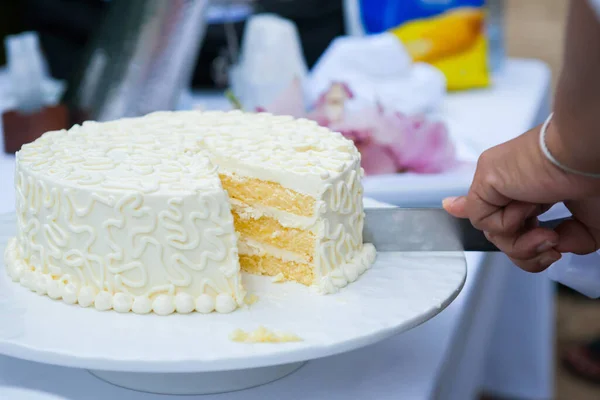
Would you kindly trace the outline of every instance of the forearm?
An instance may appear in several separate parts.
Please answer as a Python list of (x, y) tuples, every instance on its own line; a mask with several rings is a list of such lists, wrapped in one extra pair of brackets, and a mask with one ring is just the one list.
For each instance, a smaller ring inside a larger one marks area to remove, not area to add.
[(574, 169), (587, 172), (600, 172), (600, 22), (586, 0), (571, 0), (568, 19), (566, 41), (562, 71), (559, 78), (554, 105), (554, 118), (548, 129), (546, 140), (550, 150), (560, 162)]

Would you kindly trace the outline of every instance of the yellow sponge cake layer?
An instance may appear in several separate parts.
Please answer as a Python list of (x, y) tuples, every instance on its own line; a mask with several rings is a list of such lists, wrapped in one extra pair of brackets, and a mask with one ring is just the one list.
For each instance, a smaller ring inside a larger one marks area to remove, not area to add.
[(247, 255), (249, 254), (240, 254), (239, 258), (242, 270), (248, 273), (260, 275), (275, 276), (281, 273), (286, 280), (294, 281), (308, 286), (314, 283), (314, 265), (310, 264), (293, 261), (285, 261), (279, 258), (266, 254), (261, 255), (257, 254)]
[(227, 191), (230, 197), (251, 206), (255, 206), (259, 205), (276, 208), (280, 210), (302, 216), (310, 217), (314, 214), (315, 198), (311, 196), (305, 195), (284, 187), (280, 184), (253, 178), (242, 177), (234, 175), (219, 174), (223, 188)]
[(316, 239), (312, 232), (293, 228), (288, 228), (284, 227), (274, 218), (263, 216), (257, 219), (249, 218), (242, 218), (233, 210), (234, 224), (234, 229), (243, 237), (249, 237), (256, 241), (268, 244), (284, 250), (300, 254), (309, 261), (313, 261), (313, 256), (315, 251)]

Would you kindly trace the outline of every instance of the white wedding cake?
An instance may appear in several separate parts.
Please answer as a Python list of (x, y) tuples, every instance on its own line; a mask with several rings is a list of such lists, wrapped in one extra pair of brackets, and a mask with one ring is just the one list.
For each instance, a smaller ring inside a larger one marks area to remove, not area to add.
[(239, 271), (280, 277), (315, 287), (322, 293), (331, 293), (357, 279), (375, 260), (375, 248), (362, 242), (363, 216), (360, 155), (351, 141), (311, 121), (261, 113), (189, 112), (157, 112), (146, 116), (102, 123), (88, 122), (65, 131), (49, 132), (17, 153), (16, 182), (17, 237), (11, 239), (4, 254), (7, 271), (13, 280), (40, 294), (85, 307), (122, 312), (169, 314), (173, 312), (229, 313), (244, 304), (245, 293)]

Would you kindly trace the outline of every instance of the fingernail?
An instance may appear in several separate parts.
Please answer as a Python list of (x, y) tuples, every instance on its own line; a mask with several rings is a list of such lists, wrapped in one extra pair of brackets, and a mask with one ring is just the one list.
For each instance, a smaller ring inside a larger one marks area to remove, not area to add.
[(457, 197), (451, 197), (445, 198), (442, 202), (442, 204), (444, 207), (449, 206), (456, 206), (458, 203), (463, 202), (467, 199), (466, 198), (465, 196), (459, 196)]
[(536, 249), (537, 253), (543, 253), (553, 248), (558, 244), (554, 242), (552, 242), (547, 240), (547, 241), (542, 242)]
[(545, 256), (540, 259), (540, 266), (544, 268), (547, 268), (559, 259), (560, 257), (553, 256), (551, 255), (547, 255), (549, 256)]
[(448, 197), (444, 199), (443, 200), (442, 202), (443, 206), (447, 206), (452, 204), (459, 198), (457, 197)]

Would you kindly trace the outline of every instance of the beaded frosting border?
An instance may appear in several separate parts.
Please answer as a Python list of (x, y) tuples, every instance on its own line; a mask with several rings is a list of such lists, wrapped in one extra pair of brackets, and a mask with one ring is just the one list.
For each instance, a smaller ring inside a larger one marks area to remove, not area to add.
[(33, 267), (27, 265), (20, 257), (16, 238), (11, 238), (8, 242), (4, 256), (4, 260), (8, 275), (14, 282), (18, 282), (23, 286), (41, 295), (45, 295), (56, 300), (62, 299), (65, 304), (78, 304), (82, 307), (92, 307), (100, 311), (114, 310), (121, 313), (133, 312), (137, 314), (147, 314), (151, 312), (160, 315), (168, 315), (175, 312), (183, 314), (187, 314), (196, 311), (204, 314), (214, 312), (220, 313), (229, 313), (237, 309), (237, 303), (230, 294), (222, 293), (214, 297), (204, 293), (196, 298), (186, 293), (170, 294), (161, 294), (152, 299), (146, 296), (133, 296), (127, 293), (111, 293), (107, 291), (100, 291), (94, 287), (88, 285), (79, 287), (75, 282), (66, 283), (47, 274), (35, 271)]

